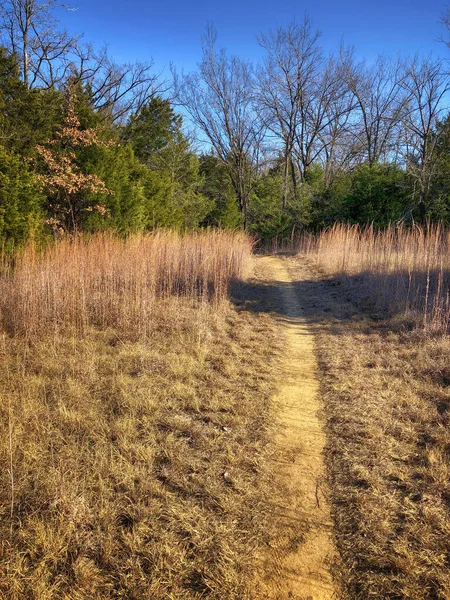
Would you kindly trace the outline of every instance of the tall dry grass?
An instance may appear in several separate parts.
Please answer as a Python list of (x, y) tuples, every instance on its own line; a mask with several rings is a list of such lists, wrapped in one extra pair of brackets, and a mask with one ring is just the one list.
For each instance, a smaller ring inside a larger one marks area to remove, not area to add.
[(229, 282), (241, 274), (250, 255), (252, 241), (239, 233), (211, 232), (182, 236), (164, 232), (122, 240), (105, 235), (64, 241), (39, 251), (30, 245), (11, 261), (4, 257), (0, 278), (0, 449), (0, 600), (116, 600), (123, 598), (138, 600), (256, 599), (253, 583), (258, 554), (265, 546), (272, 476), (266, 456), (271, 452), (272, 424), (271, 399), (280, 344), (279, 333), (268, 314), (236, 310), (225, 299)]
[(111, 327), (144, 337), (148, 334), (156, 303), (179, 297), (186, 299), (218, 304), (225, 298), (231, 281), (241, 276), (252, 251), (252, 241), (245, 235), (238, 232), (213, 231), (180, 235), (174, 232), (163, 231), (122, 239), (104, 234), (88, 238), (81, 237), (60, 241), (39, 251), (32, 243), (19, 252), (12, 261), (3, 256), (0, 274), (0, 327), (12, 334), (23, 333), (31, 335), (68, 325), (73, 326), (82, 334), (88, 326)]
[(391, 226), (384, 230), (378, 231), (371, 227), (352, 226), (337, 224), (315, 236), (307, 236), (300, 240), (299, 251), (314, 258), (326, 273), (340, 279), (352, 289), (354, 297), (387, 316), (404, 315), (411, 317), (418, 324), (438, 330), (448, 331), (450, 327), (450, 231), (439, 224), (411, 228)]

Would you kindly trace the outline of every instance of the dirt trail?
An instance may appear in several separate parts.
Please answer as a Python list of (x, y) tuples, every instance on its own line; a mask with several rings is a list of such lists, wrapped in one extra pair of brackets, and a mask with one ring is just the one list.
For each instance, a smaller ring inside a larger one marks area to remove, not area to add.
[[(261, 257), (257, 259), (257, 282), (261, 282), (270, 287), (275, 296), (273, 307), (285, 331), (287, 345), (281, 368), (280, 379), (282, 383), (276, 399), (279, 418), (279, 424), (276, 442), (277, 450), (275, 507), (273, 528), (270, 533), (270, 549), (262, 576), (258, 584), (265, 598), (269, 600), (330, 600), (337, 596), (330, 570), (335, 555), (332, 538), (332, 524), (326, 496), (323, 453), (325, 437), (320, 417), (321, 406), (318, 394), (317, 365), (314, 350), (314, 338), (312, 330), (305, 317), (285, 260), (279, 257)], [(300, 302), (308, 302), (308, 298), (302, 298)]]

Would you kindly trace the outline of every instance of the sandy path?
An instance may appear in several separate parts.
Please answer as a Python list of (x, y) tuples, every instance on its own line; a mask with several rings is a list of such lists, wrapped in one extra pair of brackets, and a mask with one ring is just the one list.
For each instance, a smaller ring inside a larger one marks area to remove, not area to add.
[(258, 586), (268, 600), (300, 599), (305, 600), (329, 600), (337, 596), (329, 568), (334, 559), (331, 518), (325, 490), (323, 451), (325, 443), (325, 436), (319, 414), (321, 407), (318, 394), (317, 365), (314, 350), (314, 338), (311, 328), (302, 312), (301, 303), (309, 302), (307, 297), (299, 299), (285, 260), (278, 257), (257, 257), (257, 274), (263, 274), (264, 284), (270, 286), (279, 304), (273, 308), (285, 331), (287, 345), (280, 372), (281, 387), (276, 399), (279, 417), (275, 478), (276, 493), (273, 528), (270, 533), (269, 554)]

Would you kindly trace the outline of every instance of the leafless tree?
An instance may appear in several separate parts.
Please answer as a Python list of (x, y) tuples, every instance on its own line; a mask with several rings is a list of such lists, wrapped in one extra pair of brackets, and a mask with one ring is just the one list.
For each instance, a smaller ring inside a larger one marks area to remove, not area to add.
[(321, 67), (322, 59), (318, 41), (321, 35), (319, 31), (314, 30), (310, 19), (306, 17), (301, 25), (293, 23), (286, 28), (280, 28), (267, 34), (260, 34), (259, 43), (266, 52), (263, 68), (259, 70), (258, 104), (268, 129), (275, 138), (282, 143), (283, 181), (282, 204), (286, 207), (290, 178), (292, 181), (293, 191), (295, 196), (297, 184), (296, 167), (294, 163), (294, 146), (299, 137), (305, 133), (305, 127), (302, 131), (302, 110), (306, 101), (311, 95), (312, 87)]
[(73, 51), (73, 60), (70, 66), (72, 72), (89, 91), (93, 105), (101, 114), (113, 121), (120, 120), (132, 113), (137, 113), (157, 94), (165, 94), (169, 89), (169, 84), (153, 71), (153, 61), (119, 64), (113, 61), (109, 56), (105, 47), (97, 53), (90, 44), (77, 44)]
[(216, 51), (216, 32), (212, 27), (208, 27), (203, 42), (203, 57), (199, 67), (199, 72), (186, 75), (178, 86), (178, 101), (186, 110), (194, 123), (207, 139), (226, 168), (233, 186), (243, 218), (246, 227), (248, 204), (255, 174), (259, 164), (263, 137), (263, 128), (261, 120), (254, 109), (254, 79), (251, 66), (246, 62), (238, 58), (228, 56), (224, 50)]
[(349, 139), (350, 121), (354, 105), (352, 98), (348, 91), (345, 80), (342, 75), (343, 70), (340, 61), (330, 57), (323, 65), (322, 71), (318, 73), (310, 94), (306, 99), (302, 101), (300, 126), (294, 146), (294, 153), (298, 156), (299, 170), (303, 180), (311, 165), (320, 161), (324, 168), (326, 174), (330, 175), (340, 162), (341, 167), (348, 163), (353, 151), (353, 146), (346, 143)]
[(416, 57), (408, 65), (407, 74), (402, 84), (408, 96), (408, 103), (403, 122), (404, 133), (402, 146), (404, 158), (408, 169), (415, 182), (414, 205), (418, 210), (420, 221), (425, 221), (428, 208), (430, 190), (436, 167), (436, 156), (435, 151), (438, 140), (438, 123), (444, 111), (448, 110), (443, 101), (450, 88), (450, 81), (442, 60), (430, 58), (426, 59), (420, 59)]
[(37, 86), (42, 87), (48, 87), (54, 85), (60, 79), (70, 60), (71, 51), (78, 39), (69, 35), (66, 31), (60, 29), (58, 21), (54, 16), (53, 11), (60, 3), (56, 0), (48, 0), (44, 3), (37, 0), (5, 0), (0, 7), (0, 28), (2, 32), (4, 41), (18, 59), (24, 83), (29, 87)]
[(292, 23), (286, 28), (282, 28), (259, 37), (260, 44), (267, 51), (263, 67), (259, 72), (259, 88), (258, 101), (269, 131), (282, 144), (283, 180), (282, 204), (286, 207), (291, 180), (294, 199), (296, 199), (298, 183), (303, 182), (311, 165), (320, 160), (326, 162), (337, 156), (337, 143), (351, 112), (351, 101), (343, 78), (339, 62), (332, 58), (324, 59), (319, 44), (320, 32), (314, 29), (310, 19), (306, 16), (302, 24)]
[(56, 8), (62, 6), (58, 0), (5, 0), (0, 6), (0, 29), (3, 35), (3, 42), (18, 59), (24, 83), (30, 88), (36, 87), (44, 89), (62, 87), (69, 77), (76, 77), (89, 88), (94, 106), (110, 119), (119, 120), (131, 112), (137, 112), (156, 93), (162, 93), (168, 86), (153, 73), (153, 62), (118, 64), (111, 60), (105, 48), (96, 52), (91, 44), (83, 44), (80, 36), (71, 36), (63, 29), (54, 14)]
[(396, 136), (396, 131), (401, 121), (408, 98), (408, 90), (403, 84), (406, 74), (400, 61), (392, 62), (380, 56), (370, 68), (364, 63), (354, 64), (353, 60), (345, 61), (346, 66), (345, 73), (347, 84), (354, 98), (358, 118), (355, 130), (356, 142), (360, 149), (361, 158), (371, 166), (381, 160), (389, 160), (395, 148)]
[(338, 173), (352, 168), (359, 159), (359, 149), (355, 139), (355, 123), (354, 114), (356, 106), (355, 100), (347, 84), (345, 76), (347, 53), (341, 50), (339, 60), (335, 60), (329, 77), (332, 77), (333, 87), (325, 105), (325, 113), (322, 125), (319, 129), (319, 136), (321, 143), (321, 160), (324, 173), (324, 182), (326, 187), (330, 186)]

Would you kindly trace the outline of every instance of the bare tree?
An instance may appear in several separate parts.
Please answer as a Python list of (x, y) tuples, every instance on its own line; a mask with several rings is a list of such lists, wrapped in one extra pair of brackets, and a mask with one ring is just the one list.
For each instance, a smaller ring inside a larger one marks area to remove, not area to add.
[(311, 165), (320, 160), (326, 162), (337, 155), (337, 142), (350, 115), (352, 107), (339, 62), (332, 58), (325, 59), (318, 44), (320, 32), (314, 29), (310, 19), (306, 16), (302, 24), (291, 23), (287, 28), (280, 28), (274, 32), (259, 37), (260, 44), (267, 52), (263, 67), (259, 72), (259, 87), (258, 102), (268, 128), (272, 135), (282, 144), (283, 180), (282, 205), (286, 207), (289, 191), (289, 180), (291, 180), (294, 199), (296, 199), (298, 183), (303, 182)]
[(49, 0), (42, 2), (35, 0), (6, 0), (1, 4), (0, 13), (0, 28), (8, 46), (18, 59), (24, 83), (29, 87), (37, 86), (51, 87), (61, 76), (61, 70), (64, 71), (70, 61), (70, 54), (78, 38), (70, 36), (66, 31), (60, 30), (58, 21), (53, 14), (54, 9), (61, 4), (56, 0)]
[(166, 93), (170, 87), (167, 81), (161, 79), (159, 74), (153, 72), (153, 61), (119, 64), (113, 61), (109, 56), (105, 47), (97, 53), (90, 44), (83, 45), (77, 44), (73, 51), (73, 59), (70, 66), (72, 74), (76, 76), (83, 85), (89, 89), (93, 106), (106, 117), (113, 121), (121, 120), (132, 113), (136, 114), (156, 95)]
[(444, 111), (448, 111), (443, 101), (450, 88), (450, 79), (444, 68), (443, 60), (430, 58), (426, 59), (420, 59), (416, 57), (409, 64), (403, 86), (409, 98), (406, 112), (403, 121), (404, 132), (403, 143), (403, 153), (407, 167), (415, 182), (415, 187), (413, 201), (413, 208), (418, 208), (419, 218), (423, 223), (426, 219), (429, 204), (429, 194), (436, 167), (436, 156), (435, 151), (438, 140), (438, 123)]
[(302, 99), (301, 110), (300, 128), (297, 132), (294, 153), (298, 157), (299, 171), (303, 180), (312, 164), (321, 161), (326, 172), (331, 173), (332, 168), (337, 166), (338, 146), (341, 146), (340, 157), (351, 156), (351, 150), (347, 145), (346, 152), (342, 152), (342, 144), (349, 130), (349, 124), (354, 105), (342, 74), (342, 65), (331, 56), (326, 63), (324, 62), (322, 72), (318, 73), (309, 95)]
[(402, 118), (408, 97), (408, 90), (403, 84), (405, 77), (405, 73), (400, 61), (392, 62), (383, 57), (379, 57), (373, 66), (369, 67), (363, 63), (356, 65), (350, 58), (345, 61), (345, 75), (347, 84), (354, 98), (355, 106), (358, 116), (357, 127), (355, 128), (356, 142), (360, 149), (360, 155), (370, 166), (381, 160), (387, 160), (395, 148), (396, 136), (396, 130)]
[(338, 173), (349, 169), (358, 161), (359, 149), (355, 141), (355, 123), (354, 115), (356, 104), (353, 95), (348, 87), (345, 75), (348, 52), (341, 49), (339, 60), (335, 60), (331, 74), (334, 88), (331, 92), (325, 105), (325, 113), (322, 125), (319, 129), (318, 135), (321, 142), (321, 160), (324, 172), (324, 182), (326, 187), (330, 186)]
[(3, 33), (4, 43), (17, 58), (24, 83), (30, 88), (36, 87), (45, 89), (63, 87), (68, 78), (78, 78), (82, 84), (89, 87), (93, 105), (106, 116), (114, 121), (122, 118), (132, 112), (136, 112), (156, 94), (167, 90), (166, 82), (160, 81), (158, 75), (154, 74), (152, 61), (123, 64), (117, 64), (109, 57), (105, 47), (97, 53), (91, 45), (81, 43), (81, 36), (70, 36), (60, 25), (53, 12), (56, 8), (62, 6), (58, 0), (5, 0), (0, 6), (0, 29)]
[(199, 72), (186, 75), (178, 86), (178, 100), (184, 107), (194, 123), (203, 133), (226, 168), (233, 186), (243, 218), (245, 228), (247, 221), (248, 204), (255, 174), (259, 164), (263, 134), (263, 128), (261, 120), (254, 109), (254, 80), (251, 66), (246, 62), (238, 58), (228, 56), (224, 50), (217, 51), (215, 46), (217, 36), (213, 27), (208, 27), (203, 42), (203, 57), (199, 67)]
[(259, 43), (266, 52), (263, 68), (259, 70), (258, 104), (268, 129), (275, 138), (282, 143), (283, 180), (282, 205), (286, 208), (289, 186), (289, 179), (291, 178), (295, 196), (297, 184), (296, 168), (294, 164), (294, 147), (299, 135), (299, 130), (302, 126), (302, 110), (305, 100), (311, 95), (313, 83), (318, 74), (322, 61), (321, 53), (318, 43), (321, 33), (313, 29), (310, 19), (306, 16), (302, 25), (292, 23), (286, 28), (280, 28), (267, 34), (260, 34)]

